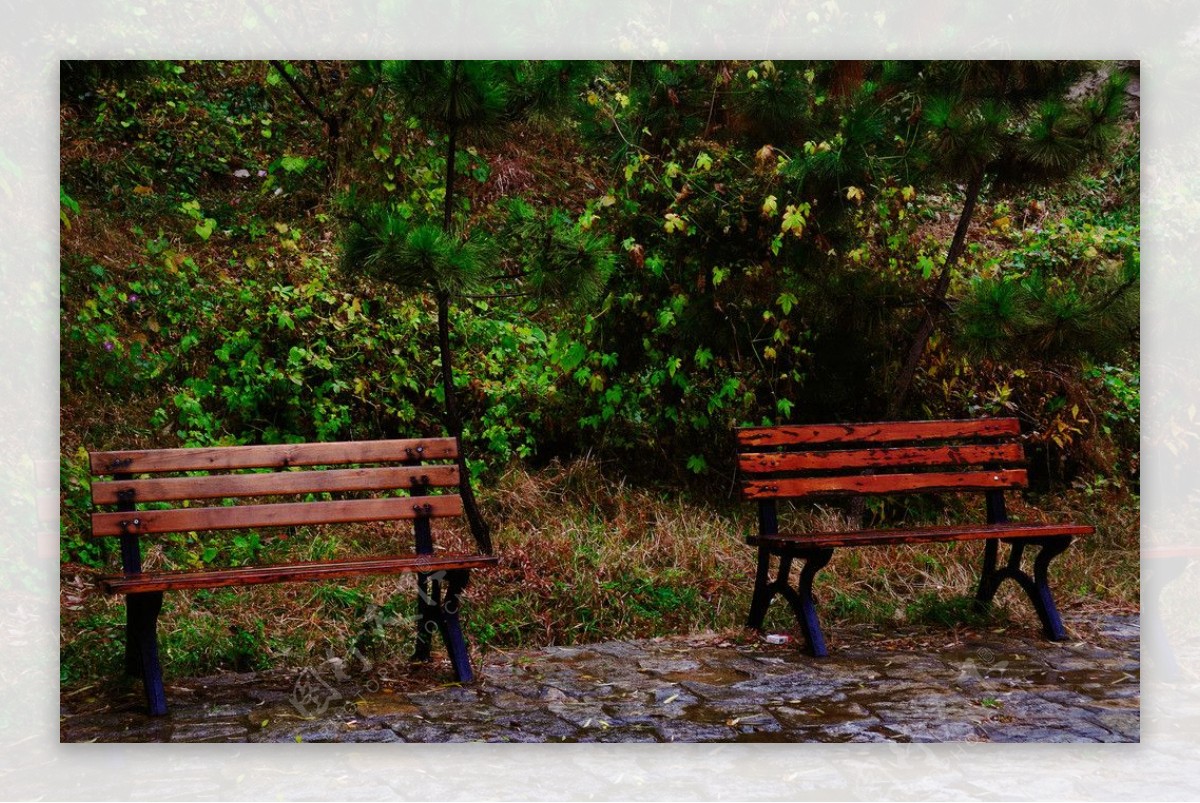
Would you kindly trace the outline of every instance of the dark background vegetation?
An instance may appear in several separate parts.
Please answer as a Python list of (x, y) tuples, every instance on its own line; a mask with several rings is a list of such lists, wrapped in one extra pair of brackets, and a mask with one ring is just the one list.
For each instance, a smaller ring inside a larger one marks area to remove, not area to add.
[[(116, 569), (115, 547), (89, 538), (87, 450), (421, 436), (461, 430), (483, 524), (504, 566), (475, 580), (467, 619), (476, 645), (513, 646), (737, 626), (746, 608), (752, 554), (741, 542), (754, 511), (734, 498), (732, 428), (744, 424), (1011, 415), (1021, 418), (1033, 487), (1013, 504), (1017, 516), (1069, 516), (1099, 525), (1099, 535), (1075, 546), (1059, 569), (1064, 606), (1136, 606), (1139, 469), (1139, 147), (1136, 64), (1069, 62), (720, 62), (63, 62), (61, 95), (62, 669), (65, 682), (115, 673), (121, 654), (122, 604), (95, 591), (94, 576)], [(380, 632), (377, 613), (408, 614), (410, 590), (393, 580), (168, 595), (163, 642), (173, 673), (303, 662), (315, 652), (361, 649), (381, 661), (404, 656), (410, 634), (402, 623)], [(839, 554), (819, 593), (841, 621), (965, 621), (958, 596), (969, 589), (975, 556), (968, 548), (933, 547)], [(323, 529), (304, 539), (271, 532), (166, 537), (146, 553), (148, 567), (218, 565), (377, 550), (384, 528)], [(864, 514), (878, 524), (978, 516), (972, 501), (909, 496), (873, 505)], [(831, 526), (846, 513), (835, 505), (787, 512), (804, 525)], [(448, 533), (465, 544), (477, 526)]]

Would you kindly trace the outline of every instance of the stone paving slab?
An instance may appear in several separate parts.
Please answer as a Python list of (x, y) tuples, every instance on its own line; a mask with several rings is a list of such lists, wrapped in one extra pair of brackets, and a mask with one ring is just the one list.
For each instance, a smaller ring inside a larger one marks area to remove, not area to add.
[(443, 685), (447, 667), (434, 665), (401, 680), (335, 660), (301, 670), (225, 674), (204, 678), (168, 681), (169, 716), (154, 719), (143, 714), (140, 685), (133, 683), (63, 691), (61, 741), (281, 742), (947, 742), (1137, 742), (1140, 728), (1140, 633), (1136, 615), (1068, 620), (1079, 639), (1055, 645), (1030, 632), (841, 633), (828, 659), (814, 660), (790, 645), (768, 645), (744, 636), (701, 635), (489, 654), (474, 686)]

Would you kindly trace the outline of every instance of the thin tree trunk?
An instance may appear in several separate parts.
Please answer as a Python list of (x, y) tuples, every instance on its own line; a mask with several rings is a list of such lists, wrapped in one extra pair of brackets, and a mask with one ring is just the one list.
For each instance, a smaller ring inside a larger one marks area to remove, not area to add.
[(969, 179), (964, 203), (948, 253), (932, 294), (927, 302), (922, 320), (914, 336), (904, 364), (898, 377), (887, 407), (887, 417), (890, 421), (898, 416), (906, 401), (929, 339), (935, 330), (939, 319), (943, 312), (953, 270), (965, 249), (967, 232), (980, 191), (984, 175), (981, 168)]
[(453, 383), (452, 355), (449, 337), (449, 295), (440, 291), (437, 296), (440, 359), (441, 363), (447, 431), (459, 441), (457, 462), (460, 475), (459, 486), (464, 508), (472, 534), (481, 550), (490, 555), (493, 550), (488, 526), (482, 517), (474, 496), (462, 443), (462, 421), (458, 410), (456, 392)]
[[(462, 420), (458, 409), (449, 336), (449, 294), (444, 291), (437, 292), (439, 341), (447, 430), (459, 443), (457, 460), (460, 476), (460, 491), (466, 516), (474, 538), (482, 551), (488, 554), (493, 553), (489, 529), (480, 512), (474, 496), (462, 443)], [(455, 168), (455, 159), (457, 126), (455, 102), (459, 64), (454, 61), (450, 92), (450, 105), (448, 117), (448, 147), (446, 165), (443, 228), (447, 234), (451, 234), (453, 226), (452, 209)]]
[[(340, 114), (328, 114), (323, 110), (324, 100), (320, 106), (308, 96), (300, 85), (287, 71), (282, 61), (270, 60), (271, 64), (293, 91), (303, 107), (309, 111), (325, 125), (327, 138), (327, 175), (326, 188), (331, 187), (336, 181), (339, 168), (341, 125)], [(312, 67), (320, 83), (320, 88), (324, 91), (324, 84), (320, 77), (319, 69), (314, 61)]]

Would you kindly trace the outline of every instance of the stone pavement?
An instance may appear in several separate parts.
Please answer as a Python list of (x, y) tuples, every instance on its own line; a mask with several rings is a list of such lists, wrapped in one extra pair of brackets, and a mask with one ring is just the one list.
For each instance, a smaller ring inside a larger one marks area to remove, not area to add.
[(875, 631), (843, 627), (831, 633), (831, 657), (817, 661), (798, 652), (794, 644), (771, 645), (743, 636), (702, 635), (487, 654), (476, 686), (443, 685), (449, 667), (436, 665), (397, 679), (359, 659), (331, 659), (305, 669), (173, 680), (167, 667), (169, 716), (156, 719), (143, 715), (140, 684), (64, 689), (60, 735), (61, 741), (284, 742), (933, 742), (956, 741), (1031, 742), (1138, 742), (1140, 707), (1139, 622), (1135, 615), (1067, 619), (1068, 628), (1078, 640), (1055, 645), (1024, 629), (995, 632), (932, 629)]

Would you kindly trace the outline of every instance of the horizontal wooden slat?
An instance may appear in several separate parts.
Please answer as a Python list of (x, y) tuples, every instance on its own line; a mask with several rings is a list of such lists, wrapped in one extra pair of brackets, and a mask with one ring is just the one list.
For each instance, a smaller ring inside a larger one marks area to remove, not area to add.
[(1095, 529), (1088, 525), (1064, 524), (992, 524), (922, 527), (890, 530), (882, 529), (841, 532), (786, 534), (748, 537), (747, 542), (753, 545), (770, 545), (797, 549), (881, 545), (978, 540), (993, 538), (1011, 538), (1018, 539), (1063, 536), (1082, 536), (1092, 534)]
[(743, 496), (748, 499), (783, 498), (828, 495), (849, 495), (981, 489), (986, 490), (1022, 487), (1028, 484), (1025, 470), (1008, 470), (982, 472), (889, 474), (796, 478), (752, 480), (743, 484)]
[(120, 535), (124, 532), (139, 534), (286, 526), (405, 519), (412, 519), (424, 514), (424, 507), (428, 505), (428, 515), (438, 517), (462, 515), (463, 510), (461, 497), (456, 495), (248, 505), (231, 507), (181, 508), (176, 509), (96, 513), (92, 514), (92, 535), (97, 536)]
[(457, 441), (453, 438), (429, 438), (315, 443), (97, 452), (89, 454), (92, 474), (136, 473), (207, 470), (226, 470), (256, 468), (284, 468), (292, 466), (335, 465), (453, 458), (457, 456)]
[(792, 452), (744, 452), (739, 455), (739, 470), (748, 474), (799, 471), (839, 470), (857, 468), (884, 468), (926, 466), (964, 466), (997, 463), (1024, 463), (1023, 447), (1017, 443), (983, 444), (985, 445), (891, 447), (866, 449)]
[(736, 434), (739, 447), (746, 448), (829, 443), (886, 443), (963, 438), (994, 438), (1019, 435), (1020, 431), (1019, 420), (1012, 418), (931, 421), (882, 422), (849, 424), (798, 425), (740, 428)]
[[(429, 465), (424, 466), (384, 467), (328, 470), (284, 471), (268, 473), (105, 481), (92, 482), (92, 500), (97, 505), (115, 504), (121, 501), (147, 502), (331, 492), (384, 490), (417, 487), (426, 483), (433, 487), (445, 487), (458, 485), (458, 468), (454, 465)], [(121, 491), (133, 491), (126, 501), (120, 498)]]
[(485, 555), (435, 554), (386, 557), (358, 558), (305, 563), (283, 564), (192, 572), (165, 573), (107, 577), (102, 579), (102, 584), (107, 593), (126, 593), (242, 586), (293, 581), (309, 581), (333, 579), (364, 575), (415, 572), (432, 572), (488, 567), (497, 564), (498, 557)]

